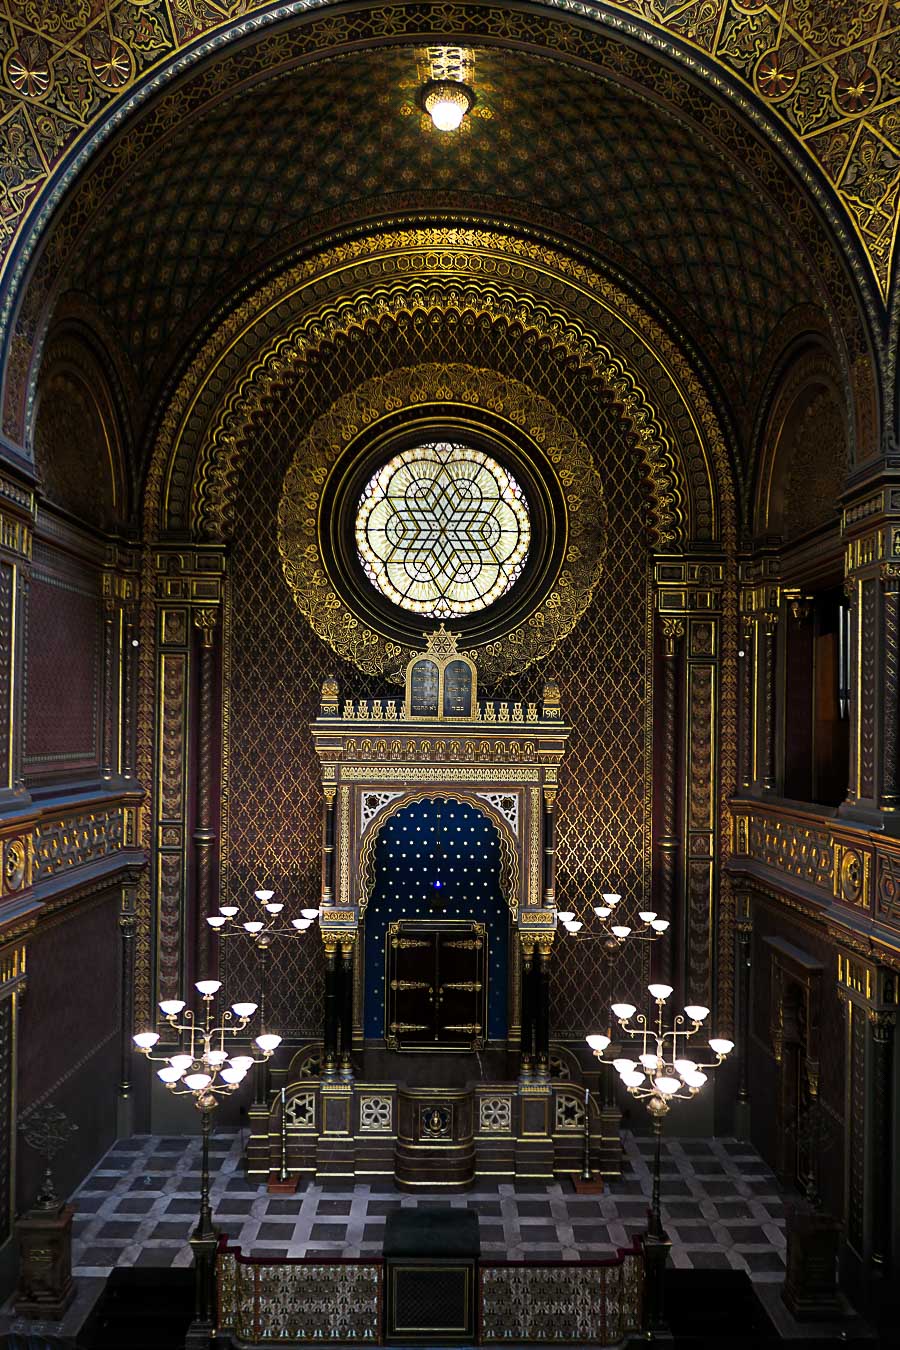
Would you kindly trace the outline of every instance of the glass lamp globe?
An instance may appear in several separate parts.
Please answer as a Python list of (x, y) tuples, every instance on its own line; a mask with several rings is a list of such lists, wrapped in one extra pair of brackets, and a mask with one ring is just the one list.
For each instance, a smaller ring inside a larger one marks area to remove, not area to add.
[(457, 81), (440, 81), (435, 83), (426, 91), (423, 101), (425, 109), (428, 113), (436, 130), (443, 131), (452, 131), (458, 129), (463, 119), (474, 103), (474, 96), (468, 86)]

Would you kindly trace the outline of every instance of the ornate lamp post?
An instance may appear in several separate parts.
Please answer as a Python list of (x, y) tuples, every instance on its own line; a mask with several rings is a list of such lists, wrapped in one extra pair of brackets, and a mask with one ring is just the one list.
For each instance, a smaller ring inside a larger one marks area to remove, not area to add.
[[(646, 1257), (654, 1277), (650, 1281), (650, 1329), (662, 1325), (662, 1282), (669, 1242), (662, 1225), (660, 1197), (661, 1139), (663, 1122), (673, 1103), (693, 1099), (706, 1084), (709, 1071), (718, 1067), (734, 1047), (733, 1041), (722, 1038), (710, 1038), (707, 1043), (715, 1058), (712, 1062), (699, 1062), (687, 1055), (688, 1043), (700, 1032), (710, 1010), (702, 1005), (685, 1005), (683, 1013), (674, 1014), (667, 1026), (666, 1002), (674, 990), (670, 985), (655, 983), (647, 987), (655, 1006), (647, 1015), (637, 1013), (634, 1004), (616, 1003), (610, 1006), (622, 1032), (638, 1040), (641, 1048), (636, 1059), (618, 1057), (611, 1062), (630, 1095), (645, 1102), (652, 1118), (655, 1141), (653, 1186), (649, 1228), (645, 1242)], [(610, 1043), (610, 1036), (592, 1033), (585, 1038), (595, 1057), (601, 1060)]]
[[(253, 893), (258, 905), (256, 917), (241, 920), (239, 906), (229, 904), (220, 906), (219, 914), (207, 917), (206, 921), (216, 934), (225, 937), (246, 936), (254, 942), (258, 953), (259, 973), (259, 1005), (261, 1025), (265, 1028), (269, 952), (273, 939), (277, 937), (296, 938), (308, 930), (319, 916), (320, 909), (309, 907), (301, 909), (299, 918), (289, 919), (286, 927), (282, 915), (285, 908), (284, 902), (274, 900), (275, 890), (259, 888)], [(255, 1076), (254, 1095), (254, 1107), (268, 1106), (268, 1073), (265, 1067), (265, 1060), (261, 1060)]]
[(194, 985), (202, 999), (202, 1009), (196, 1013), (186, 1007), (185, 1000), (163, 1000), (158, 1004), (167, 1024), (178, 1037), (180, 1048), (170, 1055), (152, 1054), (161, 1036), (155, 1031), (139, 1032), (132, 1040), (149, 1061), (164, 1065), (156, 1074), (174, 1095), (191, 1097), (201, 1113), (201, 1197), (198, 1223), (191, 1237), (196, 1273), (195, 1327), (201, 1342), (214, 1322), (214, 1262), (218, 1234), (213, 1225), (209, 1193), (209, 1144), (212, 1112), (222, 1099), (235, 1092), (253, 1065), (266, 1062), (283, 1039), (279, 1035), (262, 1031), (253, 1040), (257, 1053), (238, 1054), (244, 1033), (259, 1008), (254, 1002), (237, 1002), (217, 1018), (214, 1005), (221, 983), (215, 980), (201, 980)]

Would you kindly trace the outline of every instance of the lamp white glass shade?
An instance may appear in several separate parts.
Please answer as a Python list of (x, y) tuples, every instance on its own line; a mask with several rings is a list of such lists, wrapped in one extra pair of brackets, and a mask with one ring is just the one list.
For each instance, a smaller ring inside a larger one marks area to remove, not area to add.
[(649, 984), (648, 989), (653, 998), (660, 1001), (664, 1001), (672, 994), (673, 990), (672, 986), (660, 983)]
[(220, 915), (208, 916), (206, 920), (207, 924), (214, 929), (220, 929), (227, 921), (227, 917), (221, 914)]
[(686, 1005), (684, 1010), (687, 1016), (692, 1020), (698, 1022), (702, 1022), (709, 1014), (709, 1009), (701, 1005)]
[(670, 925), (670, 920), (654, 919), (650, 925), (655, 932), (662, 933), (666, 931)]
[(431, 89), (425, 96), (424, 105), (436, 129), (440, 131), (452, 131), (459, 127), (472, 102), (470, 93), (455, 81), (442, 81)]
[(177, 1082), (182, 1076), (183, 1071), (173, 1066), (169, 1065), (157, 1071), (157, 1075), (163, 1082), (168, 1084)]
[(235, 1056), (230, 1059), (230, 1067), (240, 1070), (245, 1073), (252, 1067), (255, 1062), (251, 1056)]
[(684, 1058), (679, 1058), (674, 1061), (674, 1067), (683, 1078), (686, 1073), (695, 1072), (698, 1067), (694, 1061)]
[(636, 1061), (626, 1058), (619, 1058), (613, 1060), (613, 1066), (620, 1075), (624, 1075), (634, 1070), (636, 1066)]
[(242, 926), (248, 933), (255, 934), (262, 930), (263, 926), (262, 921), (254, 920), (246, 921)]
[(193, 1091), (198, 1091), (208, 1086), (212, 1079), (210, 1074), (199, 1072), (201, 1073), (193, 1073), (185, 1076), (184, 1081), (185, 1085)]
[(299, 918), (291, 920), (292, 926), (299, 931), (304, 931), (311, 926), (312, 920)]
[(179, 1075), (185, 1072), (189, 1069), (193, 1062), (192, 1056), (185, 1054), (179, 1054), (170, 1057), (169, 1064), (179, 1071)]
[(568, 911), (558, 911), (557, 916), (559, 922), (565, 925), (573, 921), (576, 913)]
[(159, 1007), (165, 1016), (174, 1016), (181, 1012), (185, 1006), (184, 1000), (164, 1000), (159, 1003)]
[(670, 1096), (677, 1092), (682, 1085), (679, 1079), (667, 1076), (661, 1076), (654, 1079), (654, 1087), (665, 1096)]
[(727, 1055), (734, 1047), (733, 1041), (721, 1038), (714, 1038), (709, 1041), (710, 1048), (715, 1054), (723, 1056)]
[(246, 1070), (236, 1068), (232, 1067), (221, 1070), (220, 1075), (221, 1079), (230, 1086), (236, 1086), (243, 1081), (246, 1076)]
[(623, 925), (613, 925), (611, 927), (611, 931), (618, 939), (625, 939), (631, 933), (631, 927)]
[(621, 900), (621, 894), (617, 893), (603, 893), (602, 898), (605, 904), (609, 906), (613, 906)]
[(594, 906), (594, 912), (599, 918), (604, 919), (608, 918), (612, 911), (609, 906)]
[(221, 982), (212, 980), (205, 980), (196, 982), (195, 987), (201, 995), (208, 997), (214, 995), (221, 987)]
[(265, 1052), (270, 1052), (275, 1050), (281, 1042), (282, 1038), (278, 1035), (270, 1033), (265, 1033), (255, 1038), (255, 1043)]
[(578, 920), (574, 920), (565, 925), (568, 932), (575, 934), (583, 927), (583, 923)]
[(243, 1019), (252, 1017), (256, 1010), (258, 1005), (252, 1002), (241, 1002), (232, 1004), (232, 1010), (237, 1017)]
[(204, 1055), (204, 1059), (208, 1065), (217, 1067), (225, 1063), (228, 1058), (227, 1052), (223, 1050), (210, 1050)]
[(237, 906), (229, 905), (222, 905), (220, 908), (220, 913), (228, 918), (236, 916), (239, 911)]
[(629, 1020), (635, 1013), (635, 1006), (625, 1003), (616, 1003), (611, 1006), (611, 1011), (618, 1020), (623, 1021)]
[(284, 903), (272, 902), (264, 906), (267, 912), (273, 915), (280, 913), (284, 908)]
[(646, 1068), (656, 1070), (659, 1063), (659, 1059), (657, 1055), (650, 1052), (644, 1052), (639, 1057), (640, 1063)]
[(320, 912), (319, 908), (305, 908), (300, 910), (302, 917), (311, 921), (315, 919), (319, 916)]
[(275, 893), (273, 890), (265, 889), (257, 889), (254, 893), (256, 899), (264, 904), (271, 900)]
[(142, 1049), (148, 1050), (154, 1046), (159, 1039), (159, 1034), (154, 1032), (142, 1032), (133, 1036), (133, 1040), (138, 1047)]
[(690, 1088), (699, 1089), (707, 1080), (707, 1075), (697, 1069), (682, 1073), (683, 1080)]
[(640, 1072), (635, 1071), (626, 1073), (622, 1075), (622, 1080), (628, 1088), (636, 1088), (641, 1086), (644, 1082), (644, 1074)]
[(650, 924), (656, 917), (656, 911), (643, 911), (639, 913), (639, 919), (646, 924)]
[(600, 1034), (593, 1034), (586, 1036), (586, 1041), (592, 1051), (601, 1052), (607, 1048), (610, 1043), (610, 1037)]

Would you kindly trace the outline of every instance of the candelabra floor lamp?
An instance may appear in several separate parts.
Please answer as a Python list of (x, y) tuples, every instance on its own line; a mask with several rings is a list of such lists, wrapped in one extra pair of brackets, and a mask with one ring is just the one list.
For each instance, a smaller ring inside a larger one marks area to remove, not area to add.
[[(571, 911), (559, 911), (557, 917), (565, 932), (577, 942), (602, 942), (607, 952), (613, 952), (629, 941), (656, 942), (664, 936), (670, 925), (668, 920), (659, 918), (655, 911), (641, 911), (638, 916), (642, 925), (640, 929), (618, 922), (608, 923), (616, 917), (616, 907), (623, 898), (620, 892), (607, 892), (601, 894), (602, 904), (593, 906), (593, 913), (600, 922), (597, 931), (586, 930), (584, 922)], [(614, 1176), (619, 1174), (614, 1149), (604, 1149), (605, 1131), (608, 1125), (613, 1138), (617, 1137), (620, 1117), (616, 1105), (612, 1079), (613, 1072), (611, 1066), (608, 1073), (603, 1075), (603, 1095), (598, 1100), (601, 1140), (601, 1155)], [(594, 1176), (590, 1161), (590, 1093), (586, 1088), (583, 1163), (580, 1177), (573, 1177), (573, 1186), (578, 1194), (595, 1194), (603, 1192), (603, 1180)], [(615, 1144), (615, 1150), (621, 1155), (621, 1144)]]
[[(651, 1117), (655, 1141), (652, 1192), (648, 1229), (644, 1241), (648, 1296), (648, 1324), (651, 1334), (663, 1329), (663, 1281), (670, 1243), (663, 1226), (661, 1211), (661, 1144), (663, 1123), (673, 1104), (691, 1099), (699, 1093), (708, 1080), (708, 1071), (717, 1068), (734, 1047), (732, 1040), (712, 1037), (706, 1042), (715, 1059), (704, 1064), (687, 1056), (688, 1042), (700, 1033), (710, 1009), (699, 1005), (686, 1005), (683, 1012), (667, 1018), (666, 1004), (673, 991), (670, 985), (653, 983), (647, 987), (654, 1005), (648, 1014), (638, 1014), (634, 1004), (616, 1003), (610, 1006), (622, 1032), (637, 1039), (641, 1047), (637, 1060), (619, 1056), (611, 1062), (630, 1095), (645, 1102)], [(600, 1060), (612, 1041), (609, 1036), (594, 1033), (585, 1038), (594, 1054)]]
[(164, 1000), (158, 1004), (165, 1022), (178, 1039), (178, 1048), (172, 1054), (152, 1054), (161, 1039), (156, 1031), (139, 1032), (133, 1039), (139, 1051), (152, 1062), (163, 1064), (156, 1074), (174, 1095), (190, 1097), (201, 1114), (201, 1189), (198, 1222), (190, 1238), (195, 1267), (195, 1313), (186, 1348), (208, 1345), (215, 1324), (215, 1262), (219, 1235), (212, 1222), (210, 1198), (209, 1151), (212, 1113), (221, 1100), (236, 1091), (252, 1067), (268, 1060), (282, 1040), (279, 1035), (262, 1031), (252, 1041), (257, 1050), (248, 1054), (235, 1053), (248, 1038), (245, 1034), (259, 1006), (253, 1002), (237, 1002), (217, 1016), (214, 1002), (222, 984), (215, 980), (201, 980), (194, 985), (201, 999), (201, 1008), (196, 1012), (187, 1008), (184, 1000)]
[[(221, 940), (251, 941), (256, 948), (258, 972), (258, 991), (260, 1023), (265, 1029), (270, 953), (273, 941), (277, 938), (296, 940), (309, 930), (320, 915), (319, 907), (301, 908), (299, 918), (286, 919), (284, 902), (275, 900), (275, 890), (259, 888), (253, 892), (258, 907), (254, 917), (244, 918), (236, 904), (221, 904), (219, 914), (207, 917), (206, 922)], [(271, 1102), (269, 1073), (265, 1061), (260, 1061), (254, 1073), (253, 1101), (249, 1109), (251, 1132), (245, 1162), (249, 1169), (268, 1160), (269, 1114)], [(268, 1188), (270, 1193), (294, 1194), (298, 1183), (297, 1175), (290, 1176), (287, 1163), (287, 1140), (284, 1092), (282, 1088), (281, 1098), (282, 1112), (280, 1167), (270, 1173)]]

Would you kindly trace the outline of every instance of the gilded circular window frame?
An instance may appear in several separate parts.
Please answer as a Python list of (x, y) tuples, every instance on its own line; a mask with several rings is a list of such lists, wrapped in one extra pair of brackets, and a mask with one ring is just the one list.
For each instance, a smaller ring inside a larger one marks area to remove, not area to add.
[[(460, 364), (429, 363), (376, 377), (342, 397), (314, 421), (285, 474), (278, 510), (277, 539), (284, 577), (296, 605), (314, 631), (340, 657), (353, 663), (362, 672), (402, 683), (404, 667), (413, 654), (424, 647), (424, 633), (437, 623), (390, 605), (388, 615), (377, 613), (377, 590), (365, 578), (368, 604), (349, 591), (341, 553), (340, 510), (334, 511), (335, 483), (352, 484), (383, 445), (397, 439), (398, 430), (418, 433), (436, 407), (441, 426), (452, 425), (460, 438), (481, 433), (494, 452), (505, 425), (510, 451), (499, 456), (522, 481), (531, 445), (534, 464), (528, 466), (526, 493), (546, 475), (545, 500), (562, 505), (563, 521), (548, 510), (548, 526), (555, 524), (549, 566), (531, 590), (526, 586), (513, 604), (525, 574), (495, 605), (457, 624), (486, 684), (515, 673), (546, 657), (575, 626), (587, 608), (602, 574), (606, 539), (606, 512), (601, 482), (589, 448), (572, 423), (550, 401), (521, 382), (492, 371)], [(413, 621), (410, 627), (396, 621), (399, 614)], [(459, 411), (451, 422), (447, 415), (450, 406)]]

